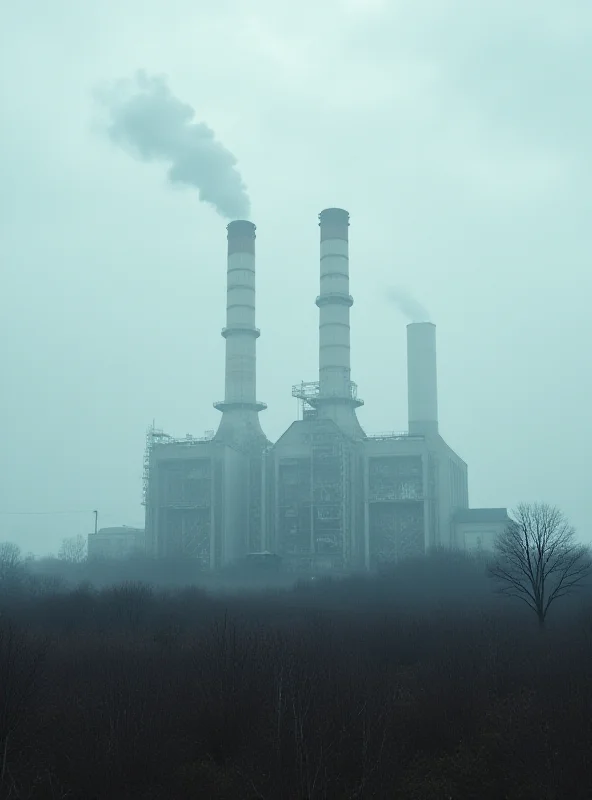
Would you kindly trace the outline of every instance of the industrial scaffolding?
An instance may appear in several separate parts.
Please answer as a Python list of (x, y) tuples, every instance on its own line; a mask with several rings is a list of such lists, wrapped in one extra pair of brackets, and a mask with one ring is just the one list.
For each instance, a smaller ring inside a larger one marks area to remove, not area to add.
[[(319, 400), (326, 400), (334, 395), (321, 394), (319, 381), (310, 381), (292, 385), (292, 396), (300, 401), (300, 411), (302, 419), (309, 419), (317, 417), (316, 405)], [(363, 406), (363, 401), (358, 396), (358, 388), (356, 382), (350, 381), (348, 387), (348, 392), (347, 396), (352, 400), (356, 407)]]
[(351, 519), (351, 454), (348, 442), (333, 422), (317, 419), (312, 424), (307, 439), (310, 455), (280, 460), (278, 468), (278, 541), (280, 553), (297, 569), (308, 569), (312, 567), (340, 569), (349, 563), (350, 555)]
[(152, 449), (156, 444), (163, 443), (167, 443), (172, 441), (172, 437), (167, 434), (161, 429), (157, 429), (153, 424), (146, 432), (143, 462), (142, 499), (142, 505), (146, 506), (148, 503), (151, 475), (151, 457)]
[(386, 456), (371, 458), (369, 462), (369, 474), (368, 497), (370, 509), (370, 549), (371, 561), (375, 564), (394, 562), (404, 558), (423, 553), (425, 544), (424, 519), (424, 496), (423, 461), (421, 456)]
[[(206, 569), (210, 563), (212, 512), (212, 458), (200, 456), (196, 446), (211, 440), (213, 433), (208, 432), (202, 439), (187, 435), (181, 439), (177, 439), (152, 425), (147, 431), (144, 458), (143, 485), (143, 503), (146, 507), (147, 530), (152, 537), (151, 548), (155, 555), (174, 558), (188, 558), (196, 561)], [(168, 445), (182, 446), (182, 452), (187, 457), (170, 460), (156, 456), (160, 447)]]
[(312, 553), (316, 561), (334, 569), (339, 569), (349, 562), (350, 548), (350, 528), (349, 489), (350, 479), (349, 450), (342, 434), (332, 423), (318, 421), (314, 426), (311, 439), (311, 482), (312, 492), (311, 515), (311, 537)]
[(177, 558), (183, 557), (193, 559), (206, 568), (210, 562), (210, 543), (212, 523), (212, 459), (208, 457), (194, 457), (169, 461), (165, 461), (159, 465), (158, 508), (162, 554), (168, 557)]
[(278, 526), (277, 535), (280, 554), (303, 567), (310, 564), (312, 541), (311, 535), (312, 527), (311, 505), (312, 491), (310, 458), (296, 458), (282, 459), (278, 467)]

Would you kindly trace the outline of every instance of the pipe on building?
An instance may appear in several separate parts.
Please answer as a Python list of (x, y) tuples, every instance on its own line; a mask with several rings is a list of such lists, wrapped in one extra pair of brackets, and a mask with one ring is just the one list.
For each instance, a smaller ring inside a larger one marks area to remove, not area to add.
[(407, 324), (407, 360), (409, 433), (413, 435), (438, 435), (437, 369), (436, 348), (436, 328), (433, 323), (425, 322)]

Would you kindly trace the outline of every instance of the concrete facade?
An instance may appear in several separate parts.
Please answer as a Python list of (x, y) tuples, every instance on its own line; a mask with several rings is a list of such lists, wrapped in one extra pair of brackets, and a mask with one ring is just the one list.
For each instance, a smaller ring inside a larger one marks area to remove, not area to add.
[(275, 490), (273, 500), (273, 534), (271, 544), (273, 549), (289, 567), (295, 570), (341, 570), (363, 567), (365, 562), (363, 532), (363, 445), (361, 440), (352, 439), (333, 420), (315, 416), (294, 422), (273, 447), (270, 454)]
[(208, 440), (161, 440), (162, 434), (155, 432), (155, 440), (149, 447), (149, 475), (146, 499), (146, 549), (152, 556), (163, 558), (190, 558), (196, 561), (196, 569), (217, 569), (242, 558), (251, 552), (262, 552), (265, 548), (263, 517), (264, 490), (263, 457), (261, 447), (254, 451), (231, 446), (215, 438)]
[(367, 566), (371, 567), (383, 562), (420, 554), (438, 546), (453, 546), (455, 537), (452, 515), (456, 510), (468, 507), (468, 483), (467, 466), (438, 435), (434, 437), (417, 434), (395, 434), (369, 437), (365, 447), (366, 498), (365, 532), (368, 553)]

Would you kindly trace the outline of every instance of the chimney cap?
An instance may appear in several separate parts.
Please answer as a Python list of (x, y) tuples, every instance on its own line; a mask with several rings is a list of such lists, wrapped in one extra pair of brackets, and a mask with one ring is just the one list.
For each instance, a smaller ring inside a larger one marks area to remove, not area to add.
[(320, 225), (329, 224), (339, 224), (349, 226), (349, 212), (340, 208), (326, 208), (319, 215)]
[(227, 226), (228, 239), (243, 237), (255, 238), (256, 225), (248, 220), (232, 220)]

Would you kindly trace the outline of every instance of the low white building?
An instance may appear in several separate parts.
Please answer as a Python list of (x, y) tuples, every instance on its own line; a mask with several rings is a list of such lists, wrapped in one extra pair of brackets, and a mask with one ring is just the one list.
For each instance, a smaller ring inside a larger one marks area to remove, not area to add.
[(121, 559), (126, 558), (136, 553), (144, 553), (144, 529), (125, 526), (100, 528), (97, 533), (88, 534), (88, 559)]
[(471, 553), (488, 552), (493, 551), (496, 538), (503, 532), (509, 521), (508, 514), (506, 508), (468, 508), (457, 510), (454, 516), (455, 537), (457, 546)]

